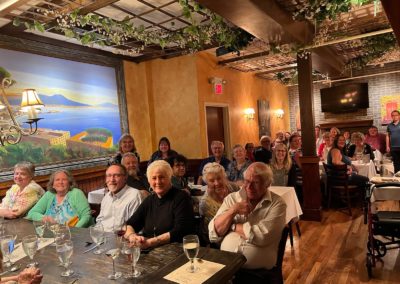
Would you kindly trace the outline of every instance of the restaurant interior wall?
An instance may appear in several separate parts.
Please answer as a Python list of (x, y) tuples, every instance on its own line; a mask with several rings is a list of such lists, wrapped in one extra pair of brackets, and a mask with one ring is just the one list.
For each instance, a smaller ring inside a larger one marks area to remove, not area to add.
[[(369, 109), (360, 109), (356, 112), (342, 113), (338, 114), (321, 112), (320, 89), (328, 87), (329, 85), (320, 83), (314, 84), (313, 88), (314, 104), (314, 116), (316, 125), (326, 123), (363, 120), (373, 120), (373, 124), (377, 126), (380, 132), (386, 132), (386, 126), (382, 125), (381, 120), (381, 97), (389, 95), (400, 95), (400, 73), (393, 73), (395, 74), (390, 74), (365, 78), (342, 82), (342, 84), (347, 83), (355, 83), (368, 82), (369, 99)], [(290, 127), (292, 132), (296, 130), (296, 113), (299, 107), (298, 86), (293, 86), (289, 88)]]
[[(285, 114), (282, 119), (271, 114), (271, 135), (282, 129), (289, 129), (289, 104), (287, 88), (279, 83), (260, 79), (256, 77), (251, 73), (243, 73), (224, 67), (218, 66), (216, 57), (208, 52), (201, 52), (194, 55), (189, 55), (177, 57), (170, 59), (158, 59), (141, 63), (124, 62), (128, 116), (130, 132), (135, 138), (138, 150), (143, 160), (147, 160), (157, 147), (159, 138), (166, 135), (171, 141), (172, 147), (189, 158), (201, 158), (207, 156), (207, 146), (204, 109), (206, 104), (227, 104), (229, 108), (230, 141), (231, 145), (252, 142), (258, 145), (257, 99), (269, 100), (271, 112), (279, 108), (284, 110)], [(214, 95), (209, 81), (210, 77), (223, 78), (226, 82), (223, 95)], [(249, 107), (254, 108), (256, 112), (254, 120), (247, 120), (244, 116), (244, 109)]]

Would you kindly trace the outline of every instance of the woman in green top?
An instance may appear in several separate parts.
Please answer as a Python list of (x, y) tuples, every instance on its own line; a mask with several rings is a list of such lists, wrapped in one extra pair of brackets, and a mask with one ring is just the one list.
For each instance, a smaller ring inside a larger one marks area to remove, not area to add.
[[(51, 175), (47, 187), (47, 191), (44, 195), (28, 213), (28, 218), (35, 221), (42, 221), (52, 223), (66, 223), (73, 226), (80, 227), (89, 227), (92, 223), (92, 218), (90, 208), (87, 200), (84, 194), (80, 189), (76, 188), (75, 182), (71, 174), (65, 170), (58, 170)], [(78, 219), (77, 223), (72, 220)]]

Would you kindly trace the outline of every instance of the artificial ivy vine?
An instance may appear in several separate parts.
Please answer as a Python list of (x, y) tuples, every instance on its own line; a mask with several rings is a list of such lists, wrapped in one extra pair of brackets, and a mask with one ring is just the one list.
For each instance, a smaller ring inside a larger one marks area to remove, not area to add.
[[(191, 52), (197, 51), (213, 45), (223, 46), (232, 50), (239, 50), (245, 47), (253, 38), (250, 34), (238, 28), (233, 28), (219, 16), (204, 8), (194, 1), (180, 0), (179, 3), (182, 8), (182, 15), (190, 24), (182, 29), (173, 31), (158, 29), (146, 29), (143, 25), (135, 27), (127, 16), (123, 21), (119, 21), (93, 14), (81, 15), (79, 8), (68, 14), (64, 14), (59, 11), (41, 8), (36, 10), (46, 16), (51, 17), (55, 17), (56, 20), (49, 23), (43, 23), (36, 20), (32, 22), (22, 20), (18, 18), (14, 19), (13, 24), (17, 26), (24, 24), (27, 29), (35, 30), (43, 32), (50, 28), (58, 30), (68, 37), (77, 39), (84, 45), (92, 45), (106, 46), (121, 45), (131, 41), (135, 41), (130, 52), (137, 53), (144, 50), (145, 46), (151, 45), (155, 45), (159, 46), (163, 49), (168, 46), (178, 46)], [(201, 12), (206, 15), (209, 19), (205, 24), (198, 23), (194, 15), (197, 12)], [(175, 21), (170, 22), (171, 28), (175, 25)]]

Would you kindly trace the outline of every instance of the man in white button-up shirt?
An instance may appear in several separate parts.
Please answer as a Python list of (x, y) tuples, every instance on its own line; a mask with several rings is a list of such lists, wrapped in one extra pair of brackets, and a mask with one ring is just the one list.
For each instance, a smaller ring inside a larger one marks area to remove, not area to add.
[(260, 162), (255, 162), (248, 167), (244, 174), (244, 184), (240, 191), (229, 194), (224, 200), (216, 215), (209, 224), (209, 237), (211, 242), (217, 242), (222, 241), (221, 246), (221, 250), (243, 253), (247, 260), (243, 268), (254, 269), (262, 268), (271, 269), (276, 263), (278, 246), (283, 229), (286, 224), (286, 204), (282, 198), (268, 189), (272, 181), (272, 172), (268, 165)]
[(126, 185), (127, 177), (127, 171), (125, 167), (119, 164), (108, 166), (106, 173), (106, 183), (108, 191), (102, 200), (101, 205), (101, 210), (96, 220), (97, 222), (102, 224), (106, 232), (112, 232), (119, 231), (127, 220), (130, 218), (139, 206), (141, 202), (141, 196), (138, 190)]

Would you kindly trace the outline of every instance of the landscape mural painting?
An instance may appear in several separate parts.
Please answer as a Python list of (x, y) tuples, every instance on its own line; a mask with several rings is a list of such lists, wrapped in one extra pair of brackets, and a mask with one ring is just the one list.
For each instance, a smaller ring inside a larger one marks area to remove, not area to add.
[[(0, 170), (12, 168), (19, 161), (30, 161), (38, 165), (65, 162), (80, 159), (88, 159), (108, 155), (116, 151), (116, 144), (121, 134), (121, 129), (116, 77), (114, 68), (101, 66), (42, 56), (21, 52), (0, 49), (0, 66), (7, 70), (16, 83), (6, 90), (7, 98), (22, 127), (29, 127), (23, 123), (27, 118), (27, 114), (20, 111), (21, 95), (23, 90), (28, 88), (35, 89), (44, 104), (37, 116), (43, 119), (38, 122), (38, 132), (31, 136), (23, 136), (21, 142), (15, 145), (6, 145), (0, 148)], [(0, 113), (2, 124), (6, 121), (6, 113), (4, 109)]]

